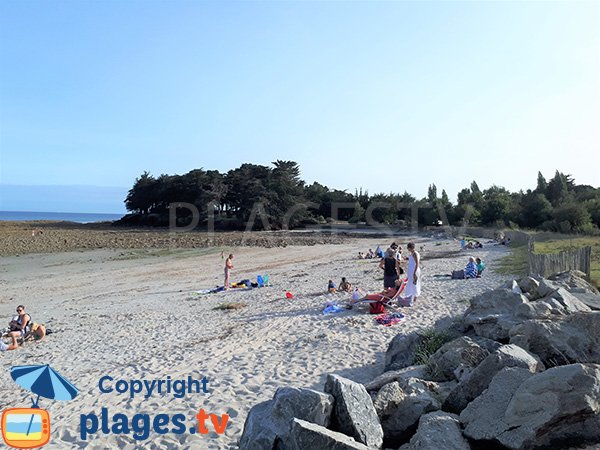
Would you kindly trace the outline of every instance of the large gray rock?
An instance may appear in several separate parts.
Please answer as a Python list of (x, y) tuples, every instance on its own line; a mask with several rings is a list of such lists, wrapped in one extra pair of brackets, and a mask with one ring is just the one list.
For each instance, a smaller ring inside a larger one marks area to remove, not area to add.
[(441, 406), (441, 402), (438, 396), (438, 387), (437, 383), (416, 379), (409, 379), (400, 384), (403, 394), (394, 398), (394, 407), (380, 407), (380, 410), (384, 413), (380, 416), (383, 429), (386, 439), (393, 443), (399, 443), (409, 437), (416, 428), (420, 417), (424, 414), (432, 411), (439, 410)]
[(402, 369), (384, 372), (384, 373), (365, 385), (366, 391), (377, 391), (385, 385), (395, 381), (404, 380), (411, 378), (427, 379), (426, 370), (426, 365), (416, 365), (414, 366), (409, 366)]
[(441, 347), (430, 357), (427, 365), (430, 377), (433, 381), (460, 380), (465, 377), (490, 354), (490, 350), (493, 351), (497, 350), (501, 345), (495, 341), (478, 337), (472, 338), (464, 336), (447, 343)]
[(533, 372), (540, 371), (544, 369), (543, 365), (537, 358), (518, 346), (514, 345), (504, 345), (495, 352), (491, 354), (471, 372), (470, 376), (459, 383), (446, 400), (443, 405), (443, 410), (451, 412), (460, 413), (466, 406), (488, 388), (489, 384), (495, 375), (505, 367), (521, 367)]
[(559, 302), (567, 313), (584, 312), (588, 312), (592, 310), (576, 297), (568, 292), (565, 288), (559, 287), (559, 288), (546, 296), (545, 295), (545, 299), (551, 298)]
[(399, 334), (394, 337), (388, 346), (385, 357), (385, 371), (390, 371), (402, 369), (413, 364), (415, 350), (422, 341), (422, 337), (418, 332), (413, 332), (408, 334)]
[(539, 281), (532, 277), (529, 276), (519, 280), (518, 285), (522, 292), (529, 294), (534, 298), (540, 297), (538, 291), (539, 285)]
[(587, 293), (599, 295), (600, 293), (596, 288), (586, 281), (586, 274), (576, 270), (572, 270), (552, 275), (547, 278), (554, 283), (563, 287), (572, 293)]
[(288, 445), (290, 449), (295, 450), (317, 449), (328, 450), (369, 450), (369, 447), (356, 441), (348, 436), (344, 434), (332, 431), (324, 427), (298, 419), (293, 419), (291, 427), (290, 437)]
[(457, 416), (453, 414), (437, 411), (423, 415), (420, 419), (417, 431), (408, 444), (404, 445), (398, 450), (470, 450), (470, 446), (467, 440), (462, 436)]
[(549, 369), (526, 379), (515, 391), (500, 422), (503, 429), (496, 430), (497, 435), (496, 440), (506, 447), (517, 450), (540, 448), (560, 448), (564, 446), (572, 446), (587, 442), (600, 442), (600, 366), (595, 364), (576, 364)]
[(329, 395), (308, 389), (300, 389), (292, 387), (284, 387), (277, 390), (272, 400), (258, 404), (251, 408), (244, 425), (244, 429), (240, 441), (240, 450), (261, 450), (265, 449), (272, 450), (276, 444), (281, 449), (286, 449), (286, 444), (289, 436), (291, 421), (294, 417), (309, 421), (325, 427), (329, 426), (333, 407), (333, 398)]
[(497, 289), (476, 296), (471, 299), (469, 308), (465, 312), (463, 320), (466, 325), (472, 327), (477, 335), (483, 337), (498, 341), (504, 341), (508, 340), (510, 329), (526, 320), (537, 317), (536, 312), (530, 304), (529, 300), (522, 294), (516, 293), (509, 289)]
[(514, 394), (524, 381), (533, 376), (529, 370), (516, 367), (505, 367), (494, 376), (487, 389), (478, 397), (471, 402), (460, 414), (460, 421), (464, 427), (464, 435), (475, 440), (494, 440), (508, 428), (504, 420), (504, 414)]
[(332, 425), (333, 429), (341, 432), (370, 447), (381, 447), (383, 440), (383, 431), (376, 412), (371, 398), (363, 385), (333, 374), (328, 374), (325, 386), (325, 391), (333, 396), (335, 401)]
[(595, 294), (591, 293), (587, 293), (571, 292), (573, 296), (590, 308), (592, 310), (596, 311), (600, 310), (600, 295)]
[(584, 363), (590, 362), (595, 363), (600, 363), (600, 312), (592, 312), (588, 313), (577, 313), (564, 317), (551, 320), (530, 320), (512, 329), (510, 335), (510, 342), (523, 348), (538, 356), (548, 366), (566, 365), (579, 362)]
[(394, 381), (382, 387), (377, 393), (373, 401), (374, 407), (379, 417), (386, 417), (393, 413), (401, 403), (405, 400), (406, 396), (398, 381)]

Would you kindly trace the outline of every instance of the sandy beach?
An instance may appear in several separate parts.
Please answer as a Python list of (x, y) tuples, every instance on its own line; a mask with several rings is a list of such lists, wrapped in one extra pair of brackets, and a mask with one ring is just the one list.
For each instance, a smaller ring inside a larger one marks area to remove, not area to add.
[[(397, 334), (430, 327), (439, 318), (463, 313), (470, 297), (493, 288), (509, 277), (494, 274), (494, 263), (508, 251), (505, 247), (488, 246), (472, 252), (486, 262), (488, 268), (482, 279), (468, 280), (437, 279), (432, 276), (464, 267), (468, 254), (459, 251), (457, 241), (411, 237), (422, 249), (423, 293), (413, 308), (402, 308), (406, 320), (390, 328), (376, 324), (366, 310), (351, 310), (332, 315), (321, 314), (326, 302), (349, 300), (350, 294), (326, 294), (327, 280), (345, 277), (353, 284), (370, 292), (382, 290), (382, 275), (376, 260), (357, 260), (356, 253), (395, 241), (406, 244), (409, 237), (389, 238), (346, 238), (335, 243), (267, 248), (250, 246), (199, 248), (103, 249), (22, 254), (0, 257), (0, 315), (7, 323), (18, 304), (24, 304), (35, 322), (43, 322), (55, 332), (39, 343), (29, 342), (19, 349), (1, 354), (3, 369), (0, 379), (0, 404), (4, 407), (28, 407), (28, 394), (11, 380), (8, 369), (14, 365), (49, 364), (74, 383), (81, 393), (69, 403), (41, 399), (40, 403), (52, 416), (52, 437), (48, 449), (235, 449), (250, 407), (271, 398), (277, 388), (290, 385), (321, 390), (326, 374), (332, 372), (359, 382), (366, 382), (383, 372), (383, 356), (390, 340)], [(184, 414), (189, 427), (198, 409), (230, 417), (224, 434), (196, 434), (150, 433), (148, 440), (136, 441), (129, 435), (95, 433), (82, 440), (79, 432), (80, 414), (99, 413), (107, 407), (109, 417), (121, 412), (130, 418), (136, 414)], [(178, 398), (171, 394), (145, 396), (100, 392), (99, 381), (106, 374), (117, 380), (144, 380), (206, 378), (209, 393), (191, 393)], [(198, 295), (193, 292), (222, 284), (223, 265), (222, 252), (235, 254), (232, 281), (268, 274), (271, 287)], [(213, 309), (224, 302), (244, 302), (245, 308), (227, 311)], [(294, 299), (285, 299), (285, 291), (293, 293)]]

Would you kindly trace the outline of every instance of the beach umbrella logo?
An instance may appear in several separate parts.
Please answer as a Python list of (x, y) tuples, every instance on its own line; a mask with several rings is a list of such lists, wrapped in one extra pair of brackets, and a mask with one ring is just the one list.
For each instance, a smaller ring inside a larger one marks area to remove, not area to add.
[(25, 449), (37, 448), (47, 444), (50, 438), (50, 419), (48, 411), (38, 407), (40, 397), (56, 400), (66, 401), (71, 400), (77, 396), (78, 390), (74, 385), (48, 365), (31, 365), (29, 366), (15, 366), (11, 368), (11, 376), (17, 384), (37, 396), (30, 408), (11, 408), (4, 411), (1, 419), (2, 436), (6, 444), (11, 447)]

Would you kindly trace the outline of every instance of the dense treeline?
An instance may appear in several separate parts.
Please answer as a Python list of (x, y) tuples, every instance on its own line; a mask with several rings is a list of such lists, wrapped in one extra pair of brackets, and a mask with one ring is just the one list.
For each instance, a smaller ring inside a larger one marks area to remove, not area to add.
[(459, 192), (456, 203), (452, 203), (444, 190), (439, 193), (435, 183), (429, 186), (427, 198), (418, 199), (406, 192), (370, 195), (360, 190), (353, 193), (329, 188), (316, 182), (310, 185), (301, 180), (299, 166), (295, 162), (277, 160), (272, 167), (247, 163), (224, 174), (214, 170), (195, 169), (183, 175), (162, 175), (155, 177), (145, 171), (136, 181), (125, 201), (129, 214), (120, 223), (138, 224), (168, 225), (170, 207), (175, 203), (189, 204), (175, 209), (178, 225), (190, 223), (193, 217), (192, 213), (196, 208), (200, 226), (214, 220), (215, 229), (282, 228), (323, 223), (334, 220), (387, 224), (411, 225), (415, 219), (419, 225), (430, 225), (442, 223), (516, 227), (565, 232), (600, 233), (600, 189), (585, 185), (577, 185), (572, 177), (556, 171), (554, 177), (548, 181), (539, 172), (536, 189), (512, 193), (496, 185), (482, 191), (475, 181)]

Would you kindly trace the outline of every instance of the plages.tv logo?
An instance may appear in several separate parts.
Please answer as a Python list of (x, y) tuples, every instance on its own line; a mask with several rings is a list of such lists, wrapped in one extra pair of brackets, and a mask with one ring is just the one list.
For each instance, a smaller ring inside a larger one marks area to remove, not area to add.
[(2, 439), (10, 447), (21, 449), (37, 448), (47, 444), (50, 439), (50, 417), (48, 411), (38, 407), (40, 397), (56, 400), (72, 400), (78, 393), (77, 388), (48, 365), (32, 365), (28, 366), (15, 366), (11, 368), (11, 376), (18, 385), (37, 395), (36, 401), (32, 400), (32, 406), (28, 408), (10, 408), (3, 411), (1, 422)]

